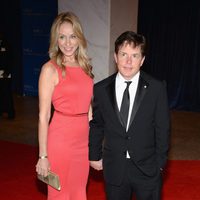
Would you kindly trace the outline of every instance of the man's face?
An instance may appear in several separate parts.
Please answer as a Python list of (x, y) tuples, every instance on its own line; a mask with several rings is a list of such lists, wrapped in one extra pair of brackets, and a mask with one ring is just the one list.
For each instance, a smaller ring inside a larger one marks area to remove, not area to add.
[(144, 61), (145, 57), (142, 56), (141, 51), (141, 47), (136, 47), (132, 44), (129, 44), (125, 42), (119, 49), (118, 53), (116, 54), (115, 52), (114, 57), (115, 61), (117, 65), (118, 70), (123, 77), (127, 80), (129, 80), (134, 77), (134, 76), (140, 69)]

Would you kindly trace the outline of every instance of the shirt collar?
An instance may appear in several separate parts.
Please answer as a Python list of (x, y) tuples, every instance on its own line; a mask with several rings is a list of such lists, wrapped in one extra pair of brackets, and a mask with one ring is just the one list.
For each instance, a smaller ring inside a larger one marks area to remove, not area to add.
[(140, 71), (138, 72), (134, 75), (135, 76), (131, 78), (133, 79), (128, 80), (124, 79), (124, 77), (119, 73), (121, 72), (118, 72), (116, 78), (117, 86), (118, 86), (125, 83), (125, 81), (132, 81), (132, 83), (138, 83), (139, 78), (140, 74)]

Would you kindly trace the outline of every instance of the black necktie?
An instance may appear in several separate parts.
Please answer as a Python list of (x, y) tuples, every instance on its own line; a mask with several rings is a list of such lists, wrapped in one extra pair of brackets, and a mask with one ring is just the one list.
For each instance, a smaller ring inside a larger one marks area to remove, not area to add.
[(127, 124), (128, 117), (130, 102), (129, 91), (129, 87), (132, 81), (125, 81), (125, 83), (127, 83), (126, 89), (124, 90), (121, 106), (120, 111), (120, 115), (123, 122), (126, 128)]

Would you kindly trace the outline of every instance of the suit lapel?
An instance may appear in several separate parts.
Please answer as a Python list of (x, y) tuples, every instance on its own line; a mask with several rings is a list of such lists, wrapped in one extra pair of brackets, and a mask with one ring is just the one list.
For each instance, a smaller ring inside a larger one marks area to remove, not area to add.
[(114, 116), (115, 114), (123, 127), (123, 123), (120, 117), (120, 115), (116, 99), (115, 85), (116, 75), (112, 80), (110, 84), (108, 85), (106, 89), (107, 93), (107, 94), (112, 105), (112, 107), (114, 111)]
[(129, 126), (130, 127), (133, 121), (136, 114), (144, 96), (148, 88), (148, 86), (149, 84), (143, 79), (141, 75), (140, 76), (138, 86), (134, 102), (131, 115)]

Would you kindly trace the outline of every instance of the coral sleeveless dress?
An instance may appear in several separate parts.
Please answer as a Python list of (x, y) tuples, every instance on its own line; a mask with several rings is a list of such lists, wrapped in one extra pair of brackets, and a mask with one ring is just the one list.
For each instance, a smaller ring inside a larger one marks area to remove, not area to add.
[(89, 127), (88, 116), (89, 106), (91, 102), (93, 86), (93, 80), (83, 71), (81, 67), (66, 67), (66, 77), (63, 78), (61, 70), (53, 61), (49, 61), (56, 67), (59, 77), (59, 81), (54, 90), (52, 98), (52, 102), (55, 110), (48, 131), (48, 155), (52, 171), (59, 175), (61, 184), (61, 191), (57, 191), (48, 185), (48, 200), (86, 200), (86, 187), (89, 171), (88, 146), (88, 141)]

